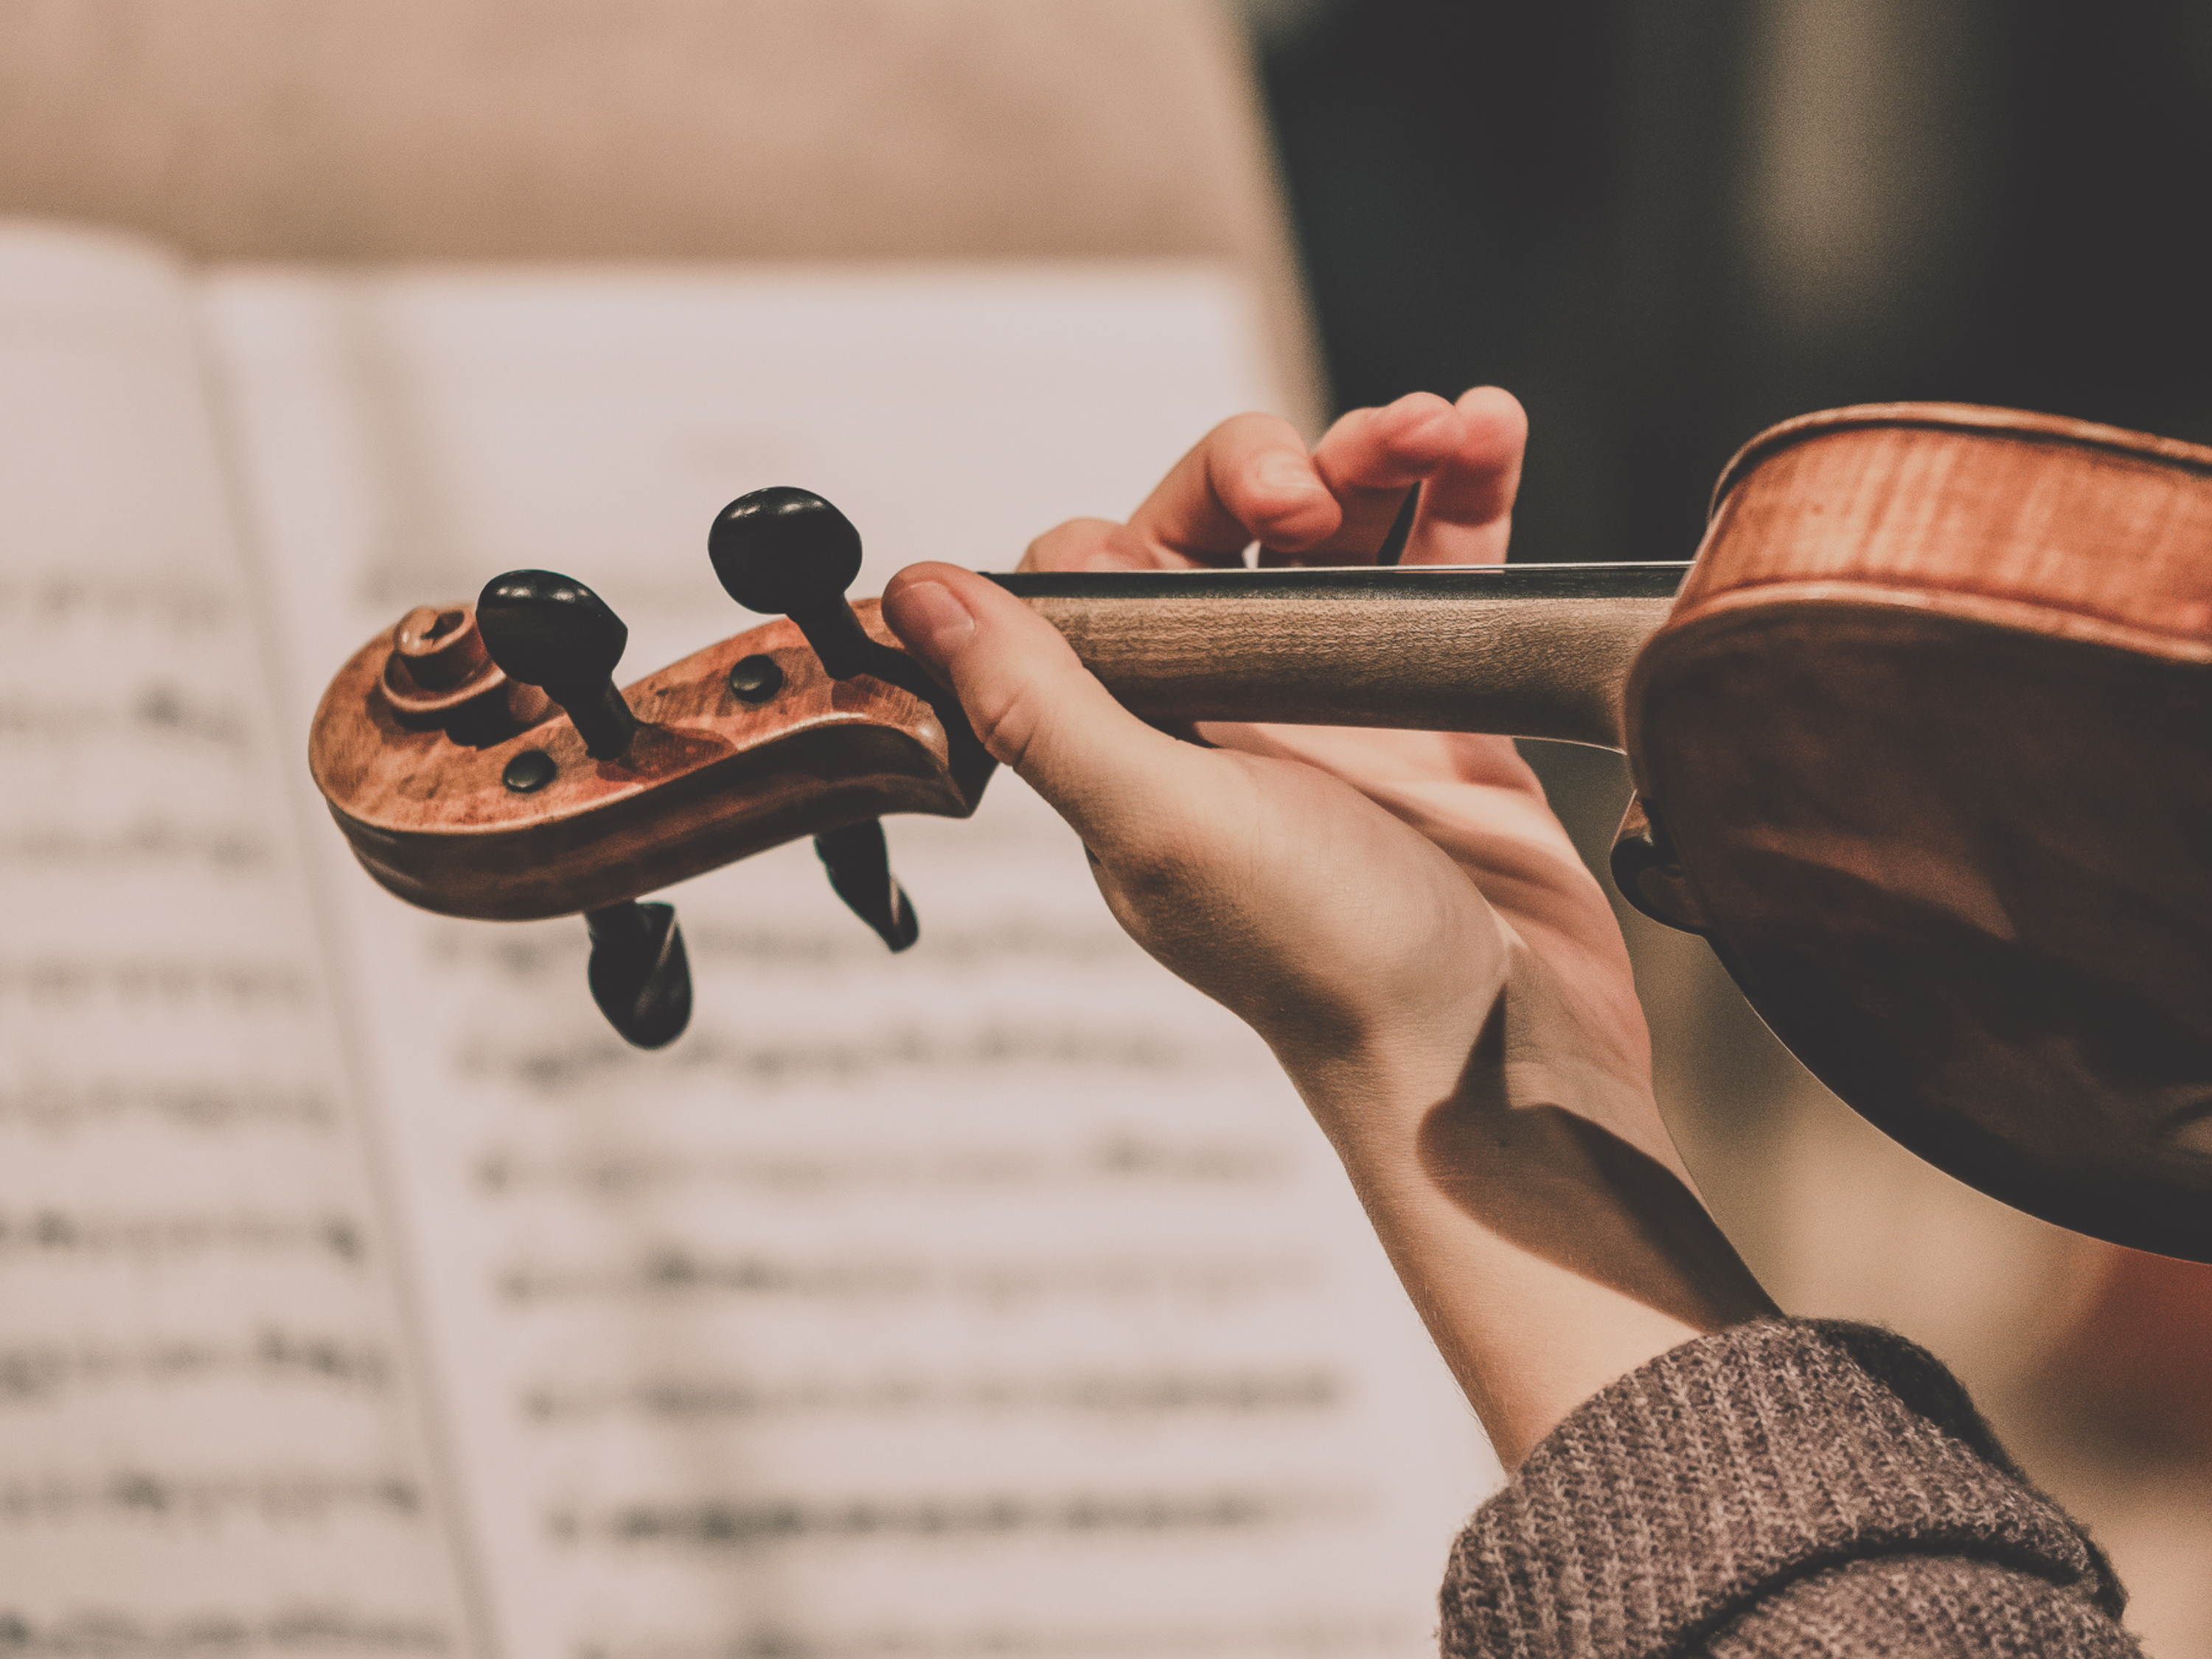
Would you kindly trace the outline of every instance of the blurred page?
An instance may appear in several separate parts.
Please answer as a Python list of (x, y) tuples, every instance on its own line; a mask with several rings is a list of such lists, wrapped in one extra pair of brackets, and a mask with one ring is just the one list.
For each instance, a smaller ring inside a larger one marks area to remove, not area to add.
[(422, 1462), (410, 1447), (379, 1230), (371, 1224), (279, 761), (270, 678), (216, 459), (185, 276), (158, 253), (116, 237), (0, 225), (0, 1647), (21, 1653), (428, 1654), (459, 1651), (447, 1559)]
[[(588, 1000), (582, 923), (465, 924), (417, 914), (373, 885), (331, 831), (319, 849), (357, 969), (356, 1009), (411, 1218), (444, 1404), (507, 1654), (643, 1659), (772, 1656), (1407, 1656), (1433, 1651), (1434, 1595), (1452, 1531), (1497, 1477), (1470, 1418), (1395, 1284), (1329, 1152), (1257, 1039), (1129, 945), (1097, 896), (1079, 843), (1016, 778), (1001, 772), (972, 823), (890, 819), (892, 859), (921, 916), (921, 944), (896, 959), (833, 896), (805, 842), (675, 889), (696, 980), (692, 1029), (659, 1054), (628, 1050)], [(1134, 267), (1049, 270), (221, 276), (208, 298), (272, 580), (283, 599), (295, 749), (328, 673), (414, 603), (465, 597), (506, 568), (549, 566), (592, 584), (629, 624), (629, 678), (757, 622), (724, 597), (704, 556), (705, 527), (729, 498), (774, 482), (819, 489), (859, 526), (869, 551), (856, 596), (921, 557), (1010, 568), (1032, 535), (1080, 513), (1122, 517), (1208, 425), (1270, 398), (1241, 296), (1206, 270)]]

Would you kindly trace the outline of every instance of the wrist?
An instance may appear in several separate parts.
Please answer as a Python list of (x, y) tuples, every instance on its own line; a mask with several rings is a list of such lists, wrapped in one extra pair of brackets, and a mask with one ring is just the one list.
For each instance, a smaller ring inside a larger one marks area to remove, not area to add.
[[(1496, 1018), (1452, 1065), (1441, 1053), (1407, 1044), (1353, 1045), (1328, 1055), (1301, 1055), (1285, 1064), (1338, 1153), (1412, 1299), (1509, 1466), (1590, 1394), (1680, 1342), (1774, 1310), (1706, 1212), (1674, 1155), (1641, 1078), (1611, 1078), (1585, 1064), (1513, 1065)], [(1601, 1080), (1600, 1099), (1580, 1101), (1553, 1084), (1574, 1076)], [(1644, 1127), (1632, 1140), (1601, 1121), (1622, 1121), (1639, 1101)], [(1656, 1139), (1663, 1158), (1638, 1144)]]

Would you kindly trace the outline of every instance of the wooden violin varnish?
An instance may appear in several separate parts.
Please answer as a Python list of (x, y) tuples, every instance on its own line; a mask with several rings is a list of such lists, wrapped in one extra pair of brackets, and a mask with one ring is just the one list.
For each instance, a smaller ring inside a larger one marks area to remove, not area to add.
[(2212, 1258), (2212, 450), (2052, 416), (1955, 406), (1901, 404), (1844, 410), (1787, 422), (1747, 445), (1720, 480), (1708, 535), (1669, 619), (1639, 654), (1627, 688), (1628, 746), (1640, 799), (1678, 860), (1685, 921), (1704, 932), (1761, 1015), (1826, 1085), (1916, 1152), (1996, 1196), (2067, 1226), (2168, 1254)]

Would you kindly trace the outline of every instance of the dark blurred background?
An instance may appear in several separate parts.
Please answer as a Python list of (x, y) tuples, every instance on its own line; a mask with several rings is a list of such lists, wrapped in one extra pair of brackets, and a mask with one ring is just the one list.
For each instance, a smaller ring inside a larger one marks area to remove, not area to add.
[(2180, 0), (2124, 0), (2092, 7), (2042, 0), (1626, 0), (1539, 6), (1488, 0), (1281, 1), (1256, 9), (1265, 87), (1337, 405), (1348, 408), (1424, 387), (1449, 396), (1485, 380), (1513, 388), (1530, 409), (1533, 438), (1516, 540), (1518, 556), (1564, 561), (1688, 557), (1698, 539), (1706, 495), (1729, 453), (1758, 429), (1796, 413), (1856, 402), (1929, 398), (2021, 406), (2212, 441), (2212, 331), (2203, 246), (2212, 153), (2212, 6)]
[[(1933, 398), (2021, 406), (2212, 443), (2212, 312), (2207, 312), (2206, 205), (2212, 167), (2212, 4), (2172, 0), (1665, 0), (1542, 5), (1485, 0), (1248, 0), (1263, 83), (1335, 409), (1496, 382), (1516, 392), (1532, 417), (1514, 556), (1540, 560), (1688, 559), (1699, 543), (1710, 489), (1729, 454), (1759, 429), (1802, 412), (1860, 402)], [(1868, 1130), (1772, 1041), (1700, 946), (1619, 906), (1652, 1027), (1659, 1099), (1709, 1201), (1754, 1269), (1791, 1312), (1877, 1319), (1942, 1351), (2033, 1474), (2087, 1521), (2135, 1589), (2135, 1625), (2160, 1659), (2212, 1655), (2212, 1271), (2065, 1237), (1958, 1187)], [(1629, 787), (1619, 757), (1562, 745), (1524, 745), (1587, 859), (1601, 867)]]

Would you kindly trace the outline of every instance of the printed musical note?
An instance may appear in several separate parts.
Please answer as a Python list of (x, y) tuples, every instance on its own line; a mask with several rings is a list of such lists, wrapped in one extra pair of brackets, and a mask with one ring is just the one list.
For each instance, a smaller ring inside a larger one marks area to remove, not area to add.
[(453, 1569), (399, 1379), (396, 1327), (347, 1104), (349, 1090), (279, 781), (297, 746), (275, 728), (253, 605), (212, 429), (202, 351), (185, 275), (158, 256), (111, 237), (0, 226), (0, 887), (9, 921), (0, 953), (0, 1655), (66, 1658), (456, 1652)]
[[(333, 836), (317, 844), (318, 872), (356, 949), (360, 1029), (423, 1273), (421, 1289), (499, 1630), (514, 1653), (592, 1659), (968, 1659), (981, 1654), (1182, 1659), (1407, 1659), (1425, 1650), (1442, 1549), (1485, 1473), (1475, 1437), (1314, 1129), (1257, 1039), (1147, 961), (1112, 922), (1066, 828), (1004, 773), (972, 822), (893, 821), (892, 858), (921, 914), (921, 941), (896, 959), (836, 902), (803, 842), (677, 890), (698, 1000), (691, 1029), (670, 1048), (641, 1056), (605, 1030), (584, 988), (584, 933), (572, 923), (475, 926), (413, 914), (365, 879)], [(471, 592), (504, 565), (559, 568), (599, 586), (624, 617), (638, 672), (755, 620), (722, 609), (699, 539), (722, 501), (774, 482), (823, 489), (860, 524), (871, 552), (856, 593), (918, 557), (1011, 564), (1030, 536), (1069, 513), (1124, 511), (1210, 420), (1264, 400), (1237, 295), (1207, 274), (930, 276), (642, 273), (461, 279), (241, 272), (215, 285), (208, 307), (291, 648), (320, 673), (291, 691), (302, 725), (329, 670), (410, 605)], [(764, 431), (787, 475), (755, 477)]]

